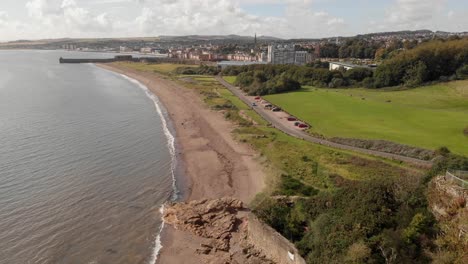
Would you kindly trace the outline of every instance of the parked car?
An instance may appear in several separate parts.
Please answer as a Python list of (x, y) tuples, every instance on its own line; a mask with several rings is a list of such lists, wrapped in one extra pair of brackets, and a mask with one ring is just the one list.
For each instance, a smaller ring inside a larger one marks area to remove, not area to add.
[(300, 128), (307, 128), (309, 127), (305, 124), (302, 123), (297, 126)]
[(274, 107), (270, 104), (268, 104), (263, 107), (268, 108)]
[(276, 107), (271, 110), (274, 112), (280, 112), (281, 110), (281, 108), (277, 107)]
[(297, 121), (297, 118), (293, 117), (288, 117), (287, 120), (290, 121)]
[(253, 101), (252, 106), (256, 107), (254, 106), (256, 106), (258, 105), (254, 102)]
[(261, 97), (257, 96), (256, 98), (255, 96), (255, 100), (261, 100)]
[(296, 126), (298, 126), (302, 123), (298, 122), (295, 122), (294, 125)]

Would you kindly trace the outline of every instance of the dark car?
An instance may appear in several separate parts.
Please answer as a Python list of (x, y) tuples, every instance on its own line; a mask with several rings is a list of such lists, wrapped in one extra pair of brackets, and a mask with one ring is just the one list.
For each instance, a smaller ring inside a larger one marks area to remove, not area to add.
[(300, 128), (308, 128), (308, 125), (302, 123), (297, 126)]
[(297, 118), (293, 117), (288, 117), (287, 120), (290, 121), (297, 121)]
[(281, 108), (277, 107), (276, 107), (271, 110), (274, 112), (280, 112), (281, 110)]
[(294, 125), (296, 126), (298, 126), (302, 123), (298, 122), (295, 122)]

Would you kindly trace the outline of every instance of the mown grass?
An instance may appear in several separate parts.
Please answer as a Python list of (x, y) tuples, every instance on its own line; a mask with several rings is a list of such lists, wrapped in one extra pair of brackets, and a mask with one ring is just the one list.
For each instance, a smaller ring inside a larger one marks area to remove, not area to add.
[[(276, 194), (299, 195), (310, 193), (310, 187), (321, 190), (332, 191), (339, 187), (341, 182), (349, 180), (366, 180), (400, 176), (409, 177), (421, 174), (418, 170), (408, 168), (401, 164), (361, 154), (333, 149), (305, 141), (289, 136), (274, 128), (270, 127), (267, 122), (247, 105), (223, 86), (212, 76), (190, 75), (174, 75), (168, 74), (175, 81), (188, 88), (197, 90), (203, 97), (205, 103), (212, 109), (223, 112), (225, 117), (238, 125), (232, 134), (240, 141), (249, 144), (261, 153), (261, 158), (272, 175), (269, 180), (269, 190)], [(131, 68), (144, 71), (154, 71), (154, 65), (138, 65), (130, 64)], [(300, 184), (305, 185), (295, 191), (290, 189)], [(246, 120), (240, 113), (241, 110), (250, 120)], [(250, 119), (255, 121), (258, 125), (253, 125)], [(289, 179), (285, 184), (284, 179)]]
[(318, 89), (311, 87), (306, 87), (299, 91), (283, 94), (271, 95), (264, 97), (268, 100), (312, 125), (311, 131), (329, 137), (345, 137), (367, 139), (383, 139), (405, 144), (431, 149), (446, 146), (455, 153), (468, 155), (468, 137), (464, 136), (463, 131), (468, 122), (468, 81), (462, 81), (445, 84), (441, 84), (400, 91), (390, 90), (346, 89)]
[(234, 84), (236, 79), (236, 76), (223, 76), (223, 79), (227, 82), (231, 84)]

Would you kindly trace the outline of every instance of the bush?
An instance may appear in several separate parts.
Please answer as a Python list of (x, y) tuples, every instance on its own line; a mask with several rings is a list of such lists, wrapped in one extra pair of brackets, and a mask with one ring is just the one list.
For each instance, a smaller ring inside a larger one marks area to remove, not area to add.
[(375, 88), (376, 86), (375, 87), (375, 82), (373, 78), (372, 77), (369, 77), (365, 78), (362, 82), (362, 86), (366, 88)]
[(219, 74), (220, 70), (216, 67), (203, 65), (198, 66), (200, 67), (180, 67), (176, 68), (174, 72), (178, 74), (189, 75), (215, 75)]
[(371, 69), (365, 68), (354, 68), (345, 72), (344, 77), (346, 78), (360, 82), (367, 78), (371, 77), (373, 76), (373, 72)]
[(468, 126), (464, 128), (466, 129), (463, 130), (463, 132), (465, 136), (468, 136)]
[(457, 78), (463, 80), (468, 79), (468, 64), (464, 64), (463, 66), (458, 69), (457, 68), (456, 74)]
[(330, 88), (337, 88), (341, 87), (345, 85), (345, 81), (341, 78), (333, 78), (330, 84), (332, 84), (331, 86), (329, 85)]
[(317, 193), (319, 192), (312, 187), (306, 185), (299, 181), (300, 180), (295, 179), (288, 175), (283, 175), (281, 176), (281, 180), (280, 193), (283, 195), (287, 195), (291, 196), (296, 195), (311, 196)]

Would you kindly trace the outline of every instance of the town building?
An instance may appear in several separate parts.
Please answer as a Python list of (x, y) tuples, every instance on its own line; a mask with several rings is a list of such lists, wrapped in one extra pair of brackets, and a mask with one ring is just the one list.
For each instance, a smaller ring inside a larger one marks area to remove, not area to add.
[(267, 62), (271, 64), (291, 64), (304, 65), (312, 61), (312, 55), (306, 51), (297, 51), (294, 46), (290, 45), (270, 45), (268, 47), (267, 58)]

